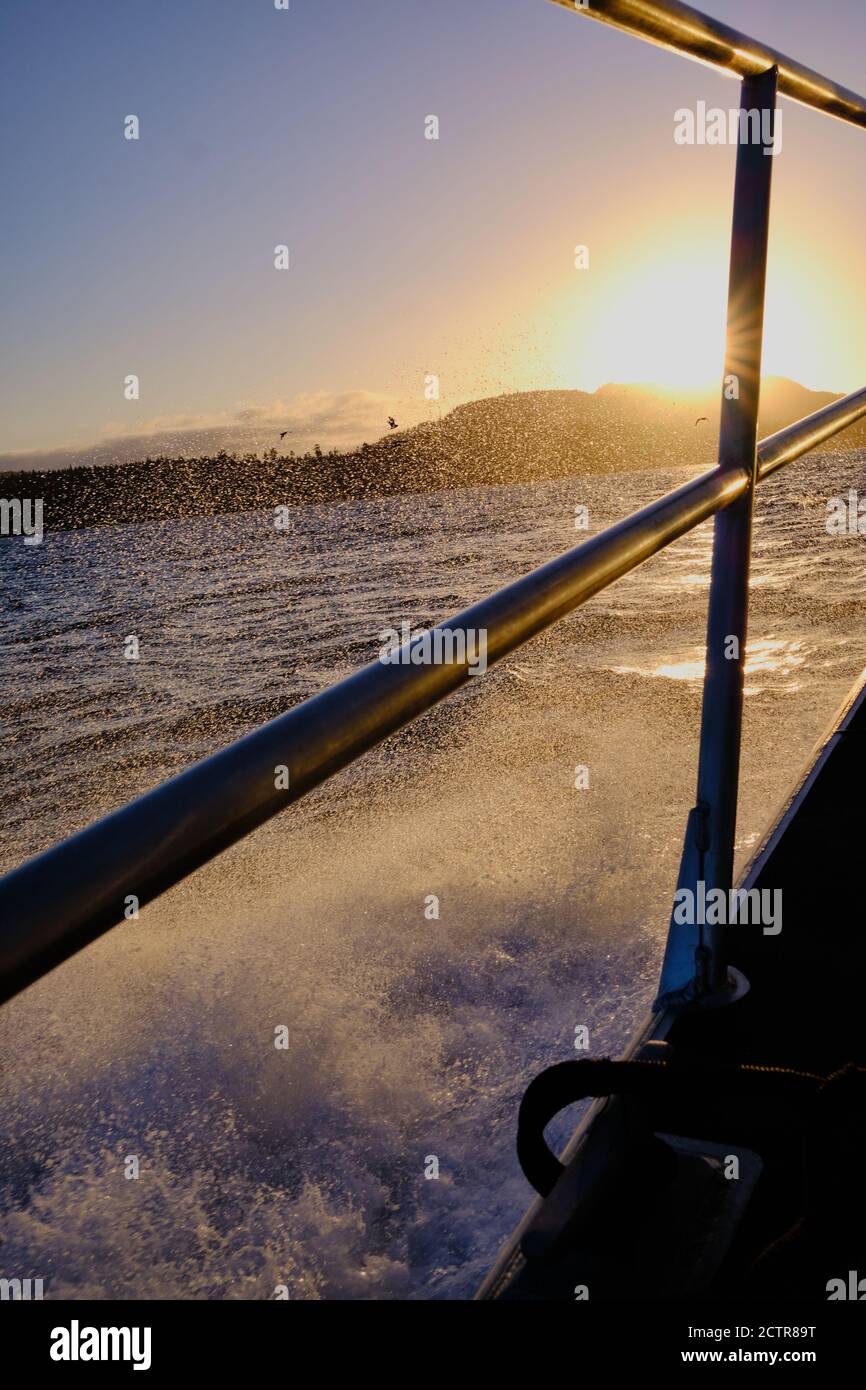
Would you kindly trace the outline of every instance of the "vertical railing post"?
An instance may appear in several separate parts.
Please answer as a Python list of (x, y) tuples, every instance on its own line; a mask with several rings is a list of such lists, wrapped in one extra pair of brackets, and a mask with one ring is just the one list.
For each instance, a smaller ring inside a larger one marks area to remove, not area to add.
[[(759, 135), (742, 114), (736, 170), (728, 300), (727, 339), (721, 420), (719, 467), (748, 470), (753, 480), (748, 491), (715, 518), (696, 805), (689, 817), (678, 884), (678, 898), (672, 918), (657, 1005), (688, 1003), (722, 995), (729, 986), (723, 923), (715, 925), (700, 921), (705, 895), (715, 888), (728, 892), (732, 886), (740, 751), (753, 508), (757, 465), (757, 434), (777, 82), (777, 68), (742, 81), (741, 112), (758, 112)], [(689, 922), (687, 902), (680, 890), (689, 890), (695, 910)]]

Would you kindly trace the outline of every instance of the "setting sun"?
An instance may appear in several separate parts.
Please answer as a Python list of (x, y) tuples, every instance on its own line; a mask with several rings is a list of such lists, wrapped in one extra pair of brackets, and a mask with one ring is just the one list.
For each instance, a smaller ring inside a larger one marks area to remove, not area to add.
[(718, 256), (715, 263), (705, 249), (687, 244), (658, 253), (652, 261), (636, 263), (610, 291), (608, 318), (594, 338), (594, 347), (598, 364), (599, 382), (613, 380), (650, 382), (674, 390), (699, 391), (721, 381), (725, 339), (725, 300), (727, 263)]

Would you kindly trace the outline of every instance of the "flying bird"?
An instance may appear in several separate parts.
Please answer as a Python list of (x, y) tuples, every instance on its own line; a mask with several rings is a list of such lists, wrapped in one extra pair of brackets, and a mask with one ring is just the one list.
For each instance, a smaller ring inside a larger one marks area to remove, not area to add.
[(388, 416), (388, 422), (389, 428), (393, 429), (397, 428), (397, 423), (393, 416)]
[(708, 422), (708, 417), (700, 417), (695, 421), (695, 426), (703, 422)]
[(280, 434), (280, 438), (281, 440), (285, 438), (290, 432), (287, 430), (286, 431), (282, 431)]

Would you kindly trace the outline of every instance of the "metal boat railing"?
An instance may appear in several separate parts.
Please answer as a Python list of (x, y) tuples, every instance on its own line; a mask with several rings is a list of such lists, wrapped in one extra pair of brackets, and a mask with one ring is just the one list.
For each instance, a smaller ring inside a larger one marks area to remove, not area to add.
[(664, 48), (741, 78), (757, 76), (773, 67), (778, 69), (778, 89), (780, 94), (821, 112), (866, 127), (866, 100), (763, 43), (757, 41), (677, 0), (567, 0), (552, 0), (558, 5), (605, 23)]
[[(772, 159), (759, 142), (738, 148), (729, 288), (726, 381), (737, 379), (738, 395), (723, 394), (719, 466), (473, 606), (435, 630), (443, 634), (486, 634), (487, 664), (495, 663), (700, 523), (716, 516), (696, 807), (688, 821), (679, 886), (731, 887), (741, 728), (752, 512), (755, 484), (866, 415), (866, 387), (756, 444)], [(131, 897), (142, 906), (473, 678), (471, 647), (465, 642), (445, 660), (430, 664), (374, 662), (0, 879), (0, 1000), (8, 998), (123, 919)], [(741, 109), (775, 112), (777, 91), (827, 114), (866, 126), (866, 101), (777, 53), (672, 0), (602, 0), (593, 4), (553, 1), (741, 77)], [(657, 1003), (675, 1007), (717, 998), (733, 987), (719, 929), (671, 924)], [(738, 654), (728, 658), (733, 637)]]

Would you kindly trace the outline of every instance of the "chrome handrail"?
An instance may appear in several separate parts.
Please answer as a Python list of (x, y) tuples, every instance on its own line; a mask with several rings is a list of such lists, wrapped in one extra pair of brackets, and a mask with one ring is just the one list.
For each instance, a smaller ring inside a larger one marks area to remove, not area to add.
[[(758, 474), (757, 441), (773, 158), (779, 69), (775, 67), (742, 80), (740, 111), (761, 111), (760, 140), (740, 140), (736, 162), (728, 299), (727, 334), (719, 446), (719, 469), (746, 473), (749, 485), (740, 498), (718, 515), (715, 524), (708, 615), (696, 802), (688, 819), (677, 890), (694, 893), (700, 883), (725, 891), (732, 886), (743, 704), (754, 498)], [(724, 926), (696, 920), (685, 926), (671, 918), (656, 1007), (672, 1007), (729, 995), (733, 986), (724, 948)]]
[(733, 76), (741, 78), (756, 76), (773, 67), (778, 69), (778, 93), (799, 103), (844, 121), (866, 127), (866, 100), (769, 46), (746, 35), (678, 0), (586, 0), (552, 0), (558, 6), (596, 20)]
[[(25, 864), (0, 879), (0, 1002), (17, 992), (124, 918), (130, 898), (142, 906), (469, 681), (473, 663), (464, 642), (464, 656), (429, 664), (371, 664)], [(716, 516), (698, 803), (689, 819), (680, 882), (703, 873), (709, 886), (724, 886), (733, 860), (753, 485), (866, 415), (866, 387), (776, 433), (755, 448), (767, 224), (771, 161), (741, 145), (738, 158), (729, 298), (729, 348), (745, 312), (751, 349), (745, 355), (740, 398), (723, 402), (720, 465), (499, 591), (433, 630), (440, 633), (486, 634), (486, 664), (495, 663), (709, 517)], [(866, 125), (866, 102), (678, 2), (615, 0), (583, 6), (553, 1), (745, 76), (741, 101), (775, 103), (775, 89), (843, 119)], [(658, 1000), (671, 1007), (721, 993), (728, 983), (722, 941), (671, 929)], [(716, 646), (725, 631), (742, 639), (736, 670), (719, 663)], [(718, 694), (726, 713), (721, 724), (712, 712)]]

